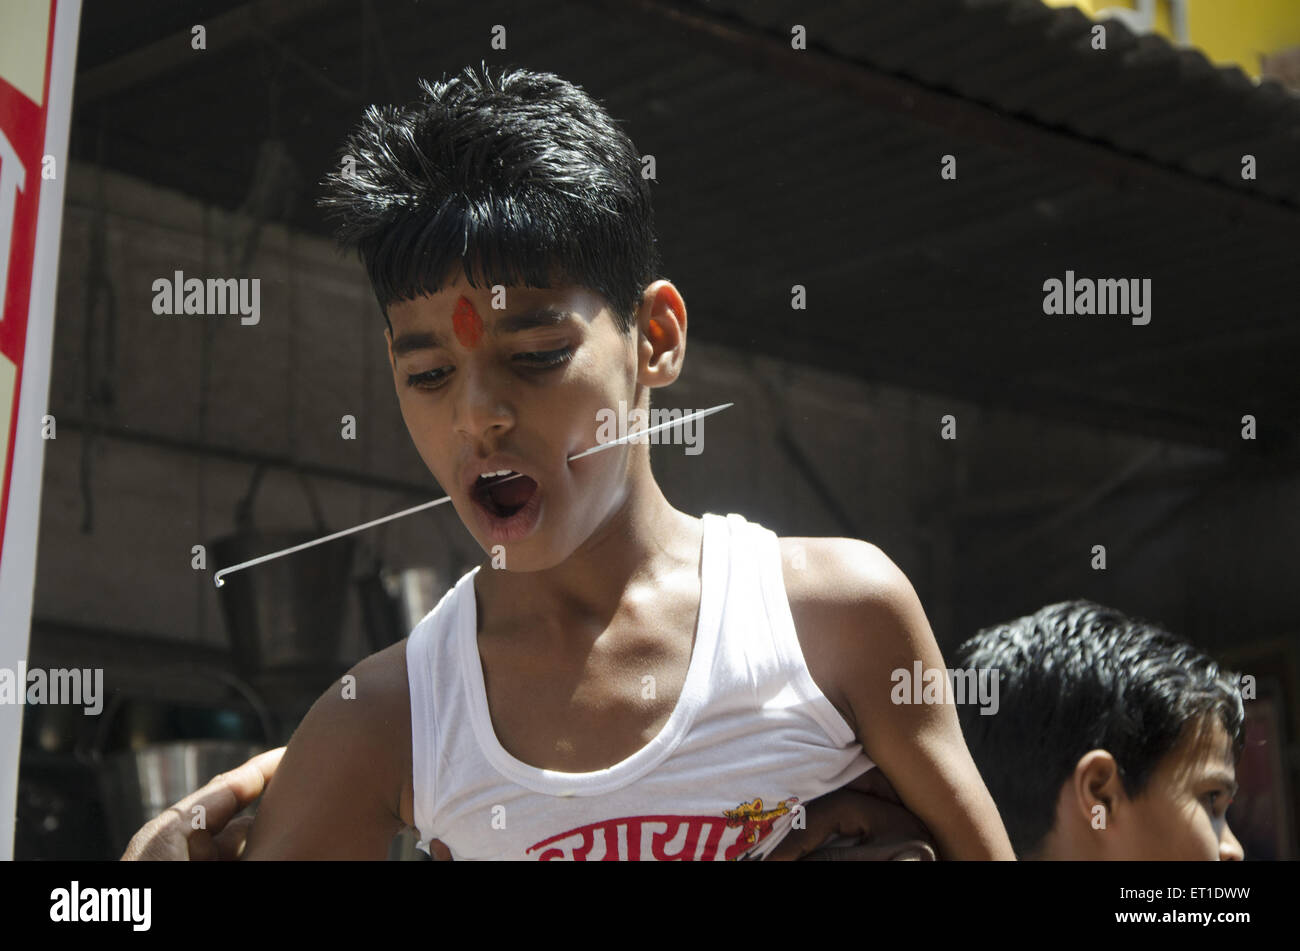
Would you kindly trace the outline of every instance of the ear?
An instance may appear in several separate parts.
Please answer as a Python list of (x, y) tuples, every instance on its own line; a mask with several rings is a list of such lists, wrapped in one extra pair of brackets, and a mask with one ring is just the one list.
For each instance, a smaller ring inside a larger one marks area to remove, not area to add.
[(1107, 835), (1117, 822), (1127, 819), (1126, 802), (1116, 760), (1107, 750), (1097, 749), (1088, 752), (1079, 760), (1067, 784), (1066, 794), (1062, 798), (1062, 819), (1073, 824), (1085, 837), (1101, 846), (1116, 839), (1116, 835)]
[(684, 361), (687, 325), (686, 305), (672, 282), (660, 280), (649, 285), (643, 294), (642, 303), (637, 313), (636, 340), (638, 360), (637, 383), (652, 388), (666, 386), (677, 380)]

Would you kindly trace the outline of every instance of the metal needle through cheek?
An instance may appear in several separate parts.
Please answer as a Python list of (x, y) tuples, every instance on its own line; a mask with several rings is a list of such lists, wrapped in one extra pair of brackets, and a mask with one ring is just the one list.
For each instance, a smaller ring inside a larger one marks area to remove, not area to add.
[[(229, 567), (218, 570), (214, 575), (214, 583), (217, 588), (224, 586), (223, 576), (351, 534), (446, 503), (451, 500), (451, 495), (440, 498), (337, 532)], [(634, 431), (609, 442), (600, 444), (569, 457), (568, 463), (606, 449), (648, 436), (653, 433), (681, 425), (691, 420), (700, 419), (730, 407), (734, 403), (725, 403), (708, 409), (685, 415), (645, 429)], [(518, 478), (522, 472), (497, 481), (500, 484)]]

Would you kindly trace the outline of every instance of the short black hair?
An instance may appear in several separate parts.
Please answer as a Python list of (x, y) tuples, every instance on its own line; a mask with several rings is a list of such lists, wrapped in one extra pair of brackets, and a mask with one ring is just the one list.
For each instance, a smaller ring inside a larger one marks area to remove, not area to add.
[(1203, 728), (1211, 716), (1219, 716), (1239, 758), (1244, 747), (1244, 715), (1240, 693), (1240, 676), (1225, 670), (1197, 648), (1157, 626), (1083, 599), (1050, 605), (1031, 615), (983, 630), (958, 648), (958, 666), (998, 670), (999, 712), (985, 717), (973, 705), (957, 705), (963, 732), (971, 754), (999, 810), (1015, 851), (1022, 856), (1036, 852), (1054, 824), (1059, 791), (1085, 752), (1103, 748), (1114, 756), (1126, 796), (1141, 795), (1161, 759), (1177, 745), (1185, 729)]
[(418, 82), (420, 97), (404, 107), (370, 105), (340, 150), (338, 168), (322, 181), (328, 191), (317, 203), (337, 220), (335, 235), (342, 250), (357, 249), (387, 322), (389, 304), (437, 292), (459, 263), (471, 286), (516, 285), (547, 288), (570, 282), (603, 295), (623, 332), (630, 331), (645, 287), (656, 279), (659, 262), (649, 181), (641, 175), (641, 159), (630, 137), (585, 90), (551, 73), (501, 67), (496, 75), (483, 63), (450, 79)]

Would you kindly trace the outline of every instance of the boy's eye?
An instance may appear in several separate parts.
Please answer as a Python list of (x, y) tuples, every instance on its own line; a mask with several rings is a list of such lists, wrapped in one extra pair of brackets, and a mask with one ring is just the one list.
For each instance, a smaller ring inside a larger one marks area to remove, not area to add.
[(558, 349), (547, 351), (519, 353), (514, 356), (515, 360), (544, 368), (557, 367), (566, 363), (573, 357), (573, 350), (570, 346)]
[(430, 389), (440, 385), (445, 376), (450, 372), (450, 368), (443, 367), (417, 374), (409, 374), (407, 380), (408, 386)]
[[(572, 347), (565, 347), (554, 350), (518, 353), (512, 359), (536, 369), (548, 369), (558, 367), (570, 361), (575, 353)], [(407, 378), (408, 386), (425, 389), (434, 389), (442, 385), (453, 369), (449, 367), (442, 367), (417, 374), (409, 374)]]
[(1230, 801), (1225, 793), (1221, 791), (1214, 791), (1206, 793), (1202, 798), (1208, 810), (1213, 813), (1226, 813)]

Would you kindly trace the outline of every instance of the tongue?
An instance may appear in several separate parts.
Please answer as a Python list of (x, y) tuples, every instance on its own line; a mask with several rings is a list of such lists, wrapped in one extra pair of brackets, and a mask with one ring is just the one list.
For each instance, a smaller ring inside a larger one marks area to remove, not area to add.
[(527, 503), (535, 492), (537, 484), (534, 480), (524, 474), (500, 483), (489, 486), (487, 490), (494, 503), (503, 508), (517, 508)]

